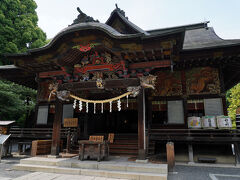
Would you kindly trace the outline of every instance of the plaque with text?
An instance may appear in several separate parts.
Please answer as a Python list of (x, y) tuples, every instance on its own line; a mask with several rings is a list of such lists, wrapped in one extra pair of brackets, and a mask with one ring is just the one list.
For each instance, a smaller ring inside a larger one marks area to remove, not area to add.
[(64, 127), (78, 127), (78, 118), (65, 118), (64, 121)]
[(204, 105), (205, 115), (208, 116), (216, 116), (223, 115), (223, 111), (222, 100), (221, 98), (214, 98), (210, 99), (204, 99)]
[(183, 104), (182, 100), (179, 100), (175, 101), (169, 101), (167, 102), (168, 110), (168, 123), (171, 124), (184, 124), (184, 115)]

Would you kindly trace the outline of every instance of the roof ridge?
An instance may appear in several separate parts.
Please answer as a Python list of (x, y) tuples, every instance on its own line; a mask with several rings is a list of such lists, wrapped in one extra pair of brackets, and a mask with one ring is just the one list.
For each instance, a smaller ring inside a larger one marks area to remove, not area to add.
[(149, 35), (149, 33), (148, 33), (133, 23), (127, 18), (129, 17), (126, 17), (125, 12), (118, 7), (116, 3), (115, 6), (116, 4), (116, 8), (112, 11), (110, 16), (106, 22), (104, 23), (108, 25), (109, 25), (109, 23), (115, 13), (129, 26), (136, 31), (142, 33), (146, 35)]
[(168, 27), (156, 29), (147, 30), (145, 31), (150, 33), (151, 32), (165, 30), (170, 30), (180, 28), (185, 28), (187, 30), (202, 28), (205, 28), (209, 26), (207, 24), (211, 22), (209, 21), (205, 21), (203, 22), (190, 24), (184, 25), (175, 26), (171, 27)]

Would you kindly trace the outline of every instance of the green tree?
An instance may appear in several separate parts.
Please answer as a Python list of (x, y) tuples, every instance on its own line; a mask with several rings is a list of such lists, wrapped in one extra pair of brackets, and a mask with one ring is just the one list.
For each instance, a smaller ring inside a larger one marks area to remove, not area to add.
[(29, 113), (34, 109), (36, 102), (36, 90), (31, 89), (24, 86), (18, 85), (14, 83), (7, 81), (0, 81), (0, 116), (1, 120), (16, 120), (19, 124), (23, 124), (25, 119), (28, 115), (27, 113)]
[[(37, 26), (38, 19), (36, 11), (37, 6), (34, 0), (0, 0), (0, 65), (5, 65), (10, 63), (4, 56), (4, 54), (11, 53), (20, 53), (25, 52), (29, 49), (36, 48), (40, 47), (46, 44), (46, 34)], [(35, 105), (36, 97), (36, 91), (13, 83), (5, 81), (0, 80), (0, 119), (4, 120), (8, 120), (12, 119), (22, 123), (24, 123), (24, 121)], [(28, 104), (26, 101), (30, 97), (31, 100)]]
[(227, 99), (228, 107), (228, 114), (231, 118), (233, 121), (233, 126), (237, 127), (236, 126), (235, 122), (236, 118), (236, 110), (240, 105), (240, 83), (236, 85), (228, 91), (226, 95)]
[(8, 53), (17, 53), (26, 52), (27, 49), (36, 48), (42, 46), (46, 44), (46, 34), (37, 26), (38, 18), (36, 11), (37, 5), (33, 0), (0, 0), (0, 64), (9, 64), (6, 58), (4, 58), (3, 54)]

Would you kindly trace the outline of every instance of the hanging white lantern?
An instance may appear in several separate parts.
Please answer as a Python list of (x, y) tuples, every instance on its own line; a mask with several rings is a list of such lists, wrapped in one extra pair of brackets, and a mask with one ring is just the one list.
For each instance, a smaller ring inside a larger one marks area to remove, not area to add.
[(121, 111), (121, 103), (120, 98), (117, 103), (118, 111)]
[(101, 113), (103, 113), (103, 103), (101, 103)]
[(94, 103), (94, 115), (96, 112), (96, 103)]
[(110, 101), (110, 112), (112, 112), (112, 101)]
[(79, 111), (82, 111), (83, 107), (82, 109), (82, 101), (79, 100)]
[(127, 108), (128, 106), (128, 95), (126, 96), (127, 100)]
[(88, 113), (88, 102), (86, 102), (86, 113)]
[(75, 110), (77, 102), (77, 101), (78, 100), (74, 99), (73, 107)]

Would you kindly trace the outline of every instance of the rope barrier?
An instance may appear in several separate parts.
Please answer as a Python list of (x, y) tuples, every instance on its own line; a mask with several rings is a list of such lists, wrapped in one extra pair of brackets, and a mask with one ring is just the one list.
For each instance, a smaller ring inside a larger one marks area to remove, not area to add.
[(127, 96), (132, 94), (132, 92), (129, 92), (125, 93), (121, 95), (110, 99), (102, 100), (90, 100), (81, 98), (74, 95), (70, 94), (70, 97), (77, 100), (88, 103), (108, 103), (119, 100), (120, 99)]

